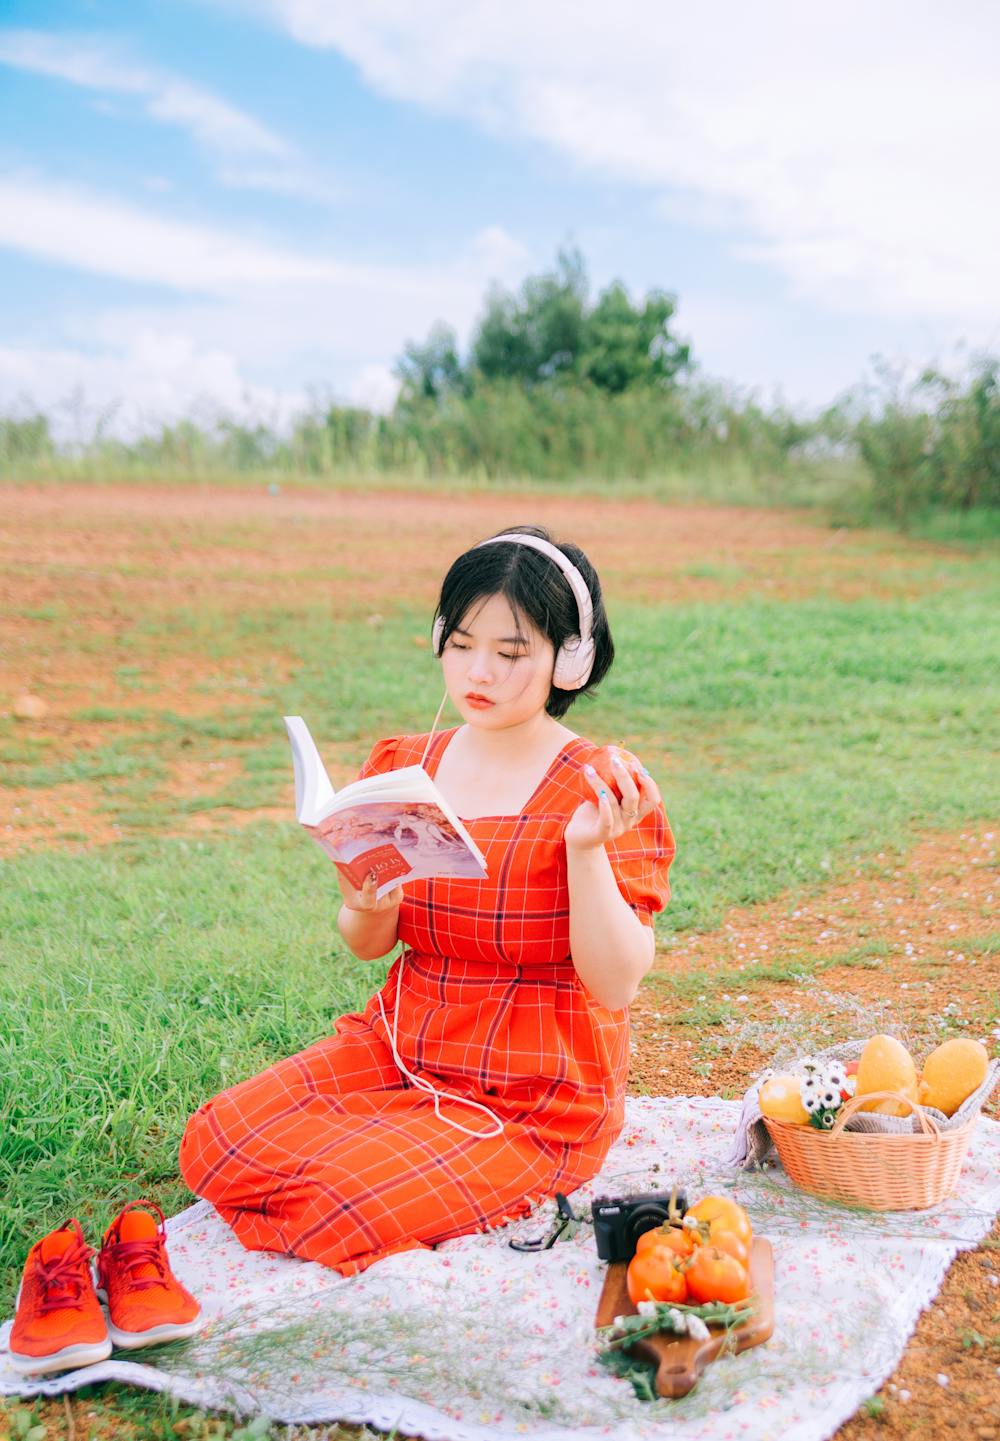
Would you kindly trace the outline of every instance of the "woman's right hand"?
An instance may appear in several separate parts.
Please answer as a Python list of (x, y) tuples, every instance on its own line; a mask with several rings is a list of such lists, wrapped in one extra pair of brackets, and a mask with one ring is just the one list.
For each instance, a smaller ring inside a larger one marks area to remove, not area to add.
[(344, 902), (351, 910), (376, 914), (397, 910), (403, 897), (403, 886), (397, 886), (379, 899), (376, 899), (377, 882), (375, 872), (370, 871), (361, 890), (356, 889), (347, 876), (338, 865), (337, 869)]

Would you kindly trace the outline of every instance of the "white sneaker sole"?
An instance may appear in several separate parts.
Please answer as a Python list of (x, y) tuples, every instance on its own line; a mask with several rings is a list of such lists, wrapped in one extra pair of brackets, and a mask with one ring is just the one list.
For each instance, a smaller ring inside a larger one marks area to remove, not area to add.
[(185, 1339), (197, 1334), (203, 1327), (204, 1319), (201, 1315), (187, 1323), (166, 1323), (138, 1333), (132, 1333), (121, 1330), (109, 1322), (108, 1327), (109, 1335), (115, 1348), (126, 1350), (130, 1350), (163, 1343), (169, 1341)]
[(109, 1338), (99, 1342), (75, 1344), (45, 1357), (35, 1357), (9, 1352), (10, 1362), (19, 1373), (26, 1376), (33, 1376), (86, 1366), (105, 1360), (111, 1355), (112, 1343)]
[[(186, 1339), (198, 1333), (205, 1323), (204, 1314), (199, 1314), (193, 1321), (186, 1323), (167, 1323), (136, 1334), (121, 1330), (112, 1324), (109, 1314), (108, 1321), (108, 1332), (116, 1349), (131, 1350), (175, 1340)], [(96, 1295), (107, 1312), (108, 1304), (108, 1296), (106, 1290), (97, 1284), (97, 1272), (96, 1263), (92, 1262)]]

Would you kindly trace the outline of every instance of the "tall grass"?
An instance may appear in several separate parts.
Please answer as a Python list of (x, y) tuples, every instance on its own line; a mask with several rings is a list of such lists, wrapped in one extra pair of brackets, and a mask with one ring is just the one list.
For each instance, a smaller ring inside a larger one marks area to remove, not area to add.
[[(742, 503), (822, 506), (846, 524), (881, 522), (954, 539), (987, 540), (1000, 532), (1000, 363), (986, 356), (959, 381), (929, 370), (913, 382), (880, 364), (873, 383), (858, 388), (808, 420), (723, 384), (696, 378), (669, 389), (642, 384), (614, 395), (581, 378), (557, 378), (535, 386), (501, 378), (437, 396), (403, 397), (389, 415), (333, 403), (300, 415), (287, 431), (221, 416), (207, 423), (184, 418), (127, 441), (108, 436), (98, 422), (89, 440), (70, 447), (56, 445), (45, 414), (0, 417), (0, 479), (246, 479), (313, 484), (400, 484), (435, 488), (529, 484)], [(950, 530), (941, 514), (975, 517)]]
[(90, 441), (71, 449), (56, 447), (44, 415), (0, 418), (0, 474), (67, 473), (209, 475), (221, 472), (298, 477), (393, 476), (491, 482), (514, 479), (617, 482), (677, 475), (727, 474), (741, 487), (752, 476), (760, 499), (782, 499), (794, 474), (830, 466), (839, 459), (822, 441), (822, 425), (802, 422), (780, 408), (770, 410), (718, 384), (696, 383), (670, 391), (645, 386), (613, 395), (585, 381), (559, 382), (528, 388), (516, 381), (495, 381), (463, 394), (399, 404), (389, 416), (333, 404), (300, 416), (286, 435), (263, 424), (241, 424), (224, 416), (207, 425), (185, 419), (126, 442), (95, 432)]
[(930, 369), (911, 381), (888, 365), (879, 365), (874, 398), (870, 389), (865, 406), (855, 418), (850, 432), (872, 479), (867, 500), (870, 510), (904, 528), (942, 512), (978, 513), (977, 529), (997, 533), (1000, 510), (1000, 362), (987, 357), (977, 362), (963, 383)]

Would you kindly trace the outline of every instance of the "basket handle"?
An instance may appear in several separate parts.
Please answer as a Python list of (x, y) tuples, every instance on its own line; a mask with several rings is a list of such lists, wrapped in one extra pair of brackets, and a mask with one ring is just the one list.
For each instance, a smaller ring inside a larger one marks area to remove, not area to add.
[(878, 1091), (855, 1096), (846, 1101), (839, 1110), (835, 1124), (827, 1134), (832, 1137), (837, 1135), (844, 1129), (846, 1122), (866, 1104), (874, 1100), (890, 1099), (904, 1102), (918, 1119), (923, 1134), (939, 1139), (941, 1134), (938, 1124), (927, 1113), (923, 1107), (902, 1093), (895, 1091)]

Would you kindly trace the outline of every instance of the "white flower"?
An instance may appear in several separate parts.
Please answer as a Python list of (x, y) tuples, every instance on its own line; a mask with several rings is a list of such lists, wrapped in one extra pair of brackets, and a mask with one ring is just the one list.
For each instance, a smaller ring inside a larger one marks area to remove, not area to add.
[(687, 1319), (687, 1331), (689, 1336), (697, 1340), (704, 1340), (709, 1338), (710, 1334), (709, 1328), (701, 1318), (692, 1314), (688, 1314)]
[(818, 1095), (814, 1093), (807, 1093), (802, 1095), (802, 1103), (806, 1111), (811, 1114), (820, 1109), (820, 1101)]
[(834, 1089), (826, 1089), (820, 1093), (820, 1104), (825, 1109), (830, 1110), (840, 1108), (841, 1100), (839, 1088)]
[(832, 1129), (836, 1122), (836, 1118), (832, 1111), (825, 1110), (821, 1117), (821, 1123), (824, 1129)]
[(811, 1055), (803, 1058), (800, 1063), (801, 1069), (806, 1072), (814, 1072), (819, 1070), (819, 1062)]
[(657, 1309), (657, 1302), (650, 1300), (638, 1301), (636, 1308), (638, 1315), (646, 1317), (655, 1317)]
[(857, 1082), (856, 1075), (845, 1076), (844, 1083), (841, 1089), (846, 1090), (849, 1096), (854, 1096), (856, 1091)]
[(845, 1074), (840, 1066), (832, 1065), (824, 1074), (823, 1079), (826, 1086), (831, 1089), (839, 1092), (843, 1087), (845, 1078)]

